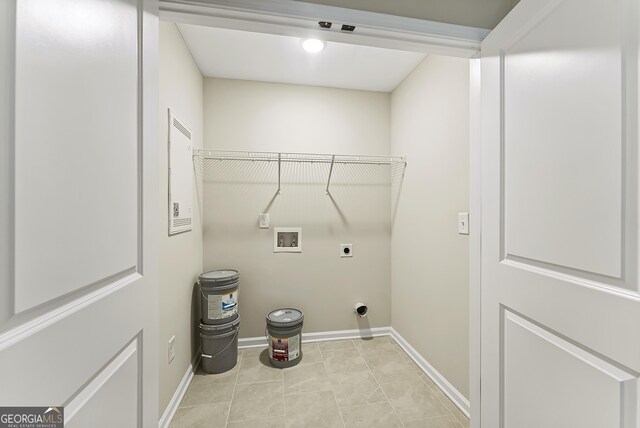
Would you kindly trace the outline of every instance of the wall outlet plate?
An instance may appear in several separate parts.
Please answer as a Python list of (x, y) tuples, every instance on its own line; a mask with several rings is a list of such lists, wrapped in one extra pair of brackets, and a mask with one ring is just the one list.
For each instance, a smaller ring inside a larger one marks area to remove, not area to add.
[(259, 228), (262, 229), (269, 229), (270, 219), (270, 217), (268, 213), (260, 213), (259, 216)]
[(341, 244), (340, 247), (340, 257), (342, 258), (349, 257), (353, 257), (353, 251), (352, 244)]
[(458, 233), (461, 234), (468, 235), (469, 233), (469, 213), (458, 213)]
[(171, 363), (175, 357), (175, 349), (174, 347), (175, 335), (171, 337), (168, 342), (168, 363)]

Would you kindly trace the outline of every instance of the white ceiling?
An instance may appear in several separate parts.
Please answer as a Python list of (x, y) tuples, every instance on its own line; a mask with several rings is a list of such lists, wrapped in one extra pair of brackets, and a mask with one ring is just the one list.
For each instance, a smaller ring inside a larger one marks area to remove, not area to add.
[(301, 39), (293, 37), (183, 24), (177, 25), (187, 45), (204, 76), (248, 80), (389, 92), (393, 90), (425, 57), (425, 53), (411, 52), (333, 42), (328, 42), (324, 50), (313, 55), (302, 50)]

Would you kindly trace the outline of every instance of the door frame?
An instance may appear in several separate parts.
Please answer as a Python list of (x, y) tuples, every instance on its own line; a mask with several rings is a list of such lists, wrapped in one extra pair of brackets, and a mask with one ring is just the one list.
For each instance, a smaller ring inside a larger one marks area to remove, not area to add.
[[(137, 108), (139, 171), (140, 198), (138, 202), (141, 215), (138, 221), (138, 242), (144, 242), (143, 248), (139, 249), (138, 265), (141, 270), (134, 275), (144, 276), (147, 304), (153, 309), (145, 324), (145, 329), (137, 337), (143, 350), (139, 358), (138, 381), (142, 389), (138, 404), (139, 414), (139, 426), (157, 426), (158, 416), (158, 344), (157, 329), (158, 313), (157, 308), (158, 296), (157, 287), (158, 269), (156, 236), (158, 228), (158, 129), (158, 76), (159, 0), (138, 0), (138, 26), (137, 30), (138, 66), (137, 80), (138, 104)], [(2, 2), (0, 16), (3, 24), (0, 31), (5, 36), (0, 43), (0, 55), (11, 59), (0, 68), (0, 82), (5, 83), (0, 90), (0, 113), (0, 133), (5, 138), (0, 146), (0, 233), (5, 239), (0, 245), (0, 350), (4, 350), (39, 333), (44, 329), (79, 313), (95, 302), (121, 289), (134, 274), (127, 275), (125, 281), (108, 278), (110, 284), (106, 287), (89, 285), (17, 314), (13, 305), (15, 226), (14, 204), (15, 196), (15, 122), (16, 10), (16, 1)], [(95, 380), (106, 380), (97, 376), (78, 390), (80, 394), (69, 398), (74, 404), (90, 398), (102, 385)], [(117, 368), (118, 357), (97, 371), (99, 376)]]
[[(325, 40), (330, 41), (412, 51), (467, 58), (473, 58), (479, 51), (482, 40), (489, 34), (490, 30), (478, 28), (418, 19), (289, 0), (160, 0), (160, 19), (196, 25), (306, 38), (317, 36)], [(347, 24), (356, 26), (355, 33), (341, 32), (335, 24), (330, 30), (319, 29), (318, 20), (330, 21), (336, 24)]]
[[(299, 37), (318, 37), (331, 41), (465, 58), (470, 59), (469, 164), (469, 210), (471, 232), (469, 242), (469, 338), (470, 390), (469, 397), (472, 428), (480, 428), (480, 365), (481, 250), (481, 159), (481, 101), (480, 46), (490, 30), (384, 14), (289, 0), (160, 0), (160, 19), (170, 21), (229, 29)], [(318, 18), (336, 23), (354, 25), (360, 30), (355, 34), (318, 29)]]
[(470, 59), (470, 92), (469, 131), (469, 221), (471, 230), (469, 244), (469, 343), (470, 355), (469, 359), (470, 369), (469, 375), (470, 411), (472, 417), (470, 421), (470, 428), (480, 428), (481, 398), (481, 272), (482, 216), (482, 146), (481, 133), (482, 129), (481, 118), (481, 58)]

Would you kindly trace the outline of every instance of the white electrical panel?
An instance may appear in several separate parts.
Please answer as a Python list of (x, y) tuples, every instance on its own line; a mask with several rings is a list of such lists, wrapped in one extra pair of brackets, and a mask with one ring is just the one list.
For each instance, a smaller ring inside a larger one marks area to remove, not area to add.
[(168, 151), (169, 201), (168, 213), (169, 217), (169, 235), (190, 231), (192, 227), (193, 185), (192, 140), (192, 133), (188, 126), (169, 109), (169, 147)]

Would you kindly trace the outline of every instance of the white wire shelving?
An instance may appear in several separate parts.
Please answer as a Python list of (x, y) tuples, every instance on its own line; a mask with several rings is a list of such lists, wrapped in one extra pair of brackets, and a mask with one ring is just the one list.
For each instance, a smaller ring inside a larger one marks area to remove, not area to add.
[(211, 150), (194, 150), (194, 158), (205, 160), (249, 162), (275, 162), (278, 166), (278, 187), (277, 192), (280, 193), (281, 187), (282, 163), (321, 163), (330, 165), (327, 180), (326, 189), (326, 195), (330, 194), (330, 186), (334, 165), (384, 165), (394, 167), (406, 167), (407, 161), (405, 156), (398, 157), (388, 156), (354, 155), (330, 154), (294, 153), (276, 152), (238, 151)]

